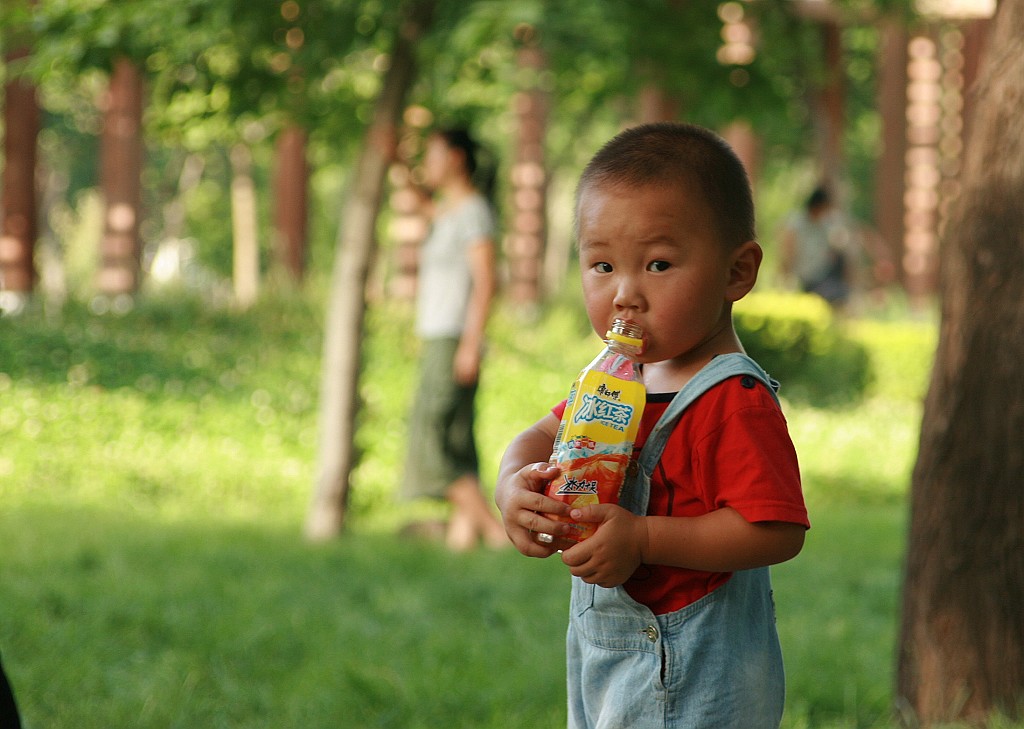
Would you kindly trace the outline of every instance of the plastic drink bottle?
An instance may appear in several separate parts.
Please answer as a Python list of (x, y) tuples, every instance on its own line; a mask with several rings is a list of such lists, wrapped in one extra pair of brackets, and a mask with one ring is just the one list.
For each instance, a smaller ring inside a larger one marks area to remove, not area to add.
[[(606, 347), (579, 375), (571, 387), (557, 433), (550, 462), (558, 466), (561, 472), (547, 487), (546, 496), (569, 503), (574, 508), (600, 503), (616, 503), (625, 480), (635, 440), (646, 401), (646, 392), (637, 358), (642, 348), (642, 330), (636, 325), (616, 318), (605, 339)], [(567, 537), (577, 542), (586, 539), (596, 531), (597, 524), (575, 522), (567, 518), (554, 516), (556, 520), (567, 522), (573, 529)]]

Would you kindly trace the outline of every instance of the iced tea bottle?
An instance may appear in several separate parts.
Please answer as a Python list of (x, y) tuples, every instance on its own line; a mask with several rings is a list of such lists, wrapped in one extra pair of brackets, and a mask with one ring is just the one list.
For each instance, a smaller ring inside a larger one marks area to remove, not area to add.
[[(617, 503), (625, 478), (646, 400), (646, 392), (637, 358), (642, 350), (642, 330), (635, 324), (617, 318), (606, 335), (604, 349), (579, 375), (571, 387), (555, 440), (551, 461), (562, 472), (548, 484), (546, 495), (568, 503), (574, 508), (596, 503)], [(595, 532), (596, 525), (575, 522), (568, 518), (555, 516), (557, 520), (569, 523), (572, 529), (567, 538), (581, 542)]]

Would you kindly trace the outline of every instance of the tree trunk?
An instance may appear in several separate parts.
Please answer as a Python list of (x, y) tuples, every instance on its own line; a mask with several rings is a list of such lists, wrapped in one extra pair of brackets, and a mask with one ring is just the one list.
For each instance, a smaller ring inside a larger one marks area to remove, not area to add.
[(977, 80), (986, 41), (990, 35), (991, 27), (991, 18), (974, 18), (962, 22), (960, 27), (963, 34), (963, 63), (962, 72), (963, 76), (964, 132), (965, 137), (970, 136), (969, 121), (974, 115), (974, 105), (975, 95), (973, 89)]
[(415, 53), (417, 41), (429, 26), (433, 11), (433, 0), (413, 0), (406, 5), (404, 20), (398, 29), (388, 69), (355, 171), (340, 227), (325, 325), (320, 414), (320, 441), (317, 483), (306, 523), (306, 536), (317, 542), (333, 537), (341, 531), (347, 506), (351, 472), (356, 462), (355, 421), (358, 408), (358, 383), (361, 366), (361, 349), (366, 303), (366, 287), (376, 246), (375, 228), (383, 197), (387, 171), (394, 156), (397, 133), (407, 93), (415, 77)]
[[(1, 194), (3, 217), (0, 233), (0, 290), (25, 297), (32, 292), (36, 279), (34, 252), (37, 233), (37, 208), (35, 174), (39, 113), (35, 88), (28, 80), (15, 77), (9, 80), (4, 86), (4, 163)], [(24, 51), (8, 55), (8, 63), (24, 56)]]
[(308, 180), (309, 172), (306, 156), (307, 133), (303, 128), (295, 124), (289, 124), (281, 132), (278, 138), (276, 148), (275, 203), (275, 237), (274, 245), (278, 265), (294, 283), (300, 283), (304, 277), (306, 262), (308, 216)]
[(524, 45), (517, 50), (517, 65), (531, 81), (513, 96), (513, 109), (516, 119), (516, 136), (511, 180), (513, 191), (513, 213), (510, 232), (505, 243), (509, 269), (509, 297), (517, 304), (535, 308), (542, 299), (541, 277), (546, 245), (546, 201), (548, 181), (544, 143), (547, 127), (548, 102), (547, 93), (540, 88), (539, 77), (547, 66), (546, 58), (531, 32), (522, 34)]
[(752, 125), (744, 120), (734, 120), (720, 130), (721, 137), (731, 146), (747, 173), (752, 188), (756, 189), (759, 182), (762, 164), (762, 140)]
[(142, 77), (135, 63), (122, 57), (114, 64), (105, 101), (101, 151), (101, 186), (104, 198), (104, 228), (100, 248), (100, 266), (97, 283), (100, 293), (111, 296), (134, 293), (138, 289), (141, 255), (139, 232), (141, 207), (142, 131)]
[(816, 103), (815, 118), (819, 143), (819, 178), (835, 192), (839, 192), (839, 186), (843, 181), (843, 134), (845, 126), (845, 77), (843, 63), (842, 26), (837, 22), (826, 20), (821, 22), (823, 75), (821, 84), (816, 93)]
[(233, 268), (233, 288), (235, 303), (239, 308), (245, 309), (253, 305), (257, 299), (259, 286), (259, 251), (256, 192), (252, 174), (252, 158), (250, 149), (243, 143), (238, 143), (229, 151), (232, 173), (231, 191)]
[(907, 61), (908, 36), (903, 19), (885, 20), (880, 28), (881, 44), (877, 63), (878, 85), (878, 106), (881, 119), (881, 151), (875, 169), (875, 226), (880, 236), (883, 260), (890, 265), (881, 278), (888, 280), (903, 270), (902, 265), (896, 265), (903, 258), (905, 173), (906, 167)]
[(938, 239), (941, 211), (941, 156), (939, 146), (942, 135), (943, 110), (940, 102), (944, 94), (943, 86), (942, 55), (936, 28), (926, 27), (914, 34), (908, 45), (908, 81), (906, 173), (905, 182), (904, 250), (901, 259), (901, 278), (911, 304), (917, 309), (929, 304), (938, 288), (940, 255)]
[[(423, 193), (413, 177), (413, 170), (405, 163), (400, 161), (393, 164), (388, 175), (392, 186), (390, 202), (392, 216), (388, 236), (394, 247), (392, 255), (393, 270), (386, 285), (387, 296), (406, 301), (414, 299), (418, 285), (419, 250), (429, 231), (429, 221), (424, 211)], [(381, 281), (380, 291), (385, 291), (385, 283)]]
[(643, 85), (639, 92), (637, 99), (637, 123), (642, 124), (679, 120), (681, 113), (681, 105), (678, 99), (669, 93), (657, 82), (648, 82)]
[(951, 216), (943, 253), (943, 309), (938, 351), (924, 412), (919, 455), (912, 479), (911, 515), (899, 651), (897, 697), (901, 710), (925, 727), (953, 720), (981, 721), (995, 710), (1018, 716), (1024, 709), (1024, 451), (1020, 444), (1024, 426), (1024, 307), (1020, 294), (1024, 287), (1024, 137), (1020, 134), (1019, 111), (1024, 101), (1024, 43), (1018, 31), (1024, 26), (1024, 0), (1003, 0), (999, 5), (982, 70), (960, 196)]

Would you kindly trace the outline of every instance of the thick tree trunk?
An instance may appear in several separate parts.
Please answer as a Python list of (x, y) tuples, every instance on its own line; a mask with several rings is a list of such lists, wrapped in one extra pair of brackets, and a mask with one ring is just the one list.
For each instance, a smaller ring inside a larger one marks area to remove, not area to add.
[(320, 440), (317, 482), (306, 524), (306, 536), (312, 540), (325, 540), (340, 533), (347, 507), (351, 472), (356, 462), (355, 421), (358, 408), (358, 388), (366, 298), (365, 290), (376, 246), (375, 228), (383, 197), (387, 171), (392, 160), (406, 95), (415, 77), (415, 53), (417, 41), (429, 25), (433, 12), (433, 0), (413, 0), (407, 5), (405, 19), (397, 33), (389, 67), (357, 165), (341, 222), (325, 325), (320, 420)]
[(1024, 204), (1024, 137), (1020, 132), (1019, 111), (1024, 101), (1024, 0), (1001, 0), (984, 62), (960, 195), (948, 226), (943, 259), (943, 316), (936, 361), (924, 412), (919, 456), (913, 476), (910, 529), (899, 653), (897, 697), (901, 709), (924, 726), (960, 719), (979, 721), (995, 710), (1019, 715), (1024, 709), (1024, 457), (1020, 434), (1024, 433), (1024, 303)]
[(278, 265), (294, 283), (301, 282), (305, 274), (308, 219), (308, 180), (309, 172), (306, 156), (307, 135), (305, 129), (295, 124), (290, 124), (283, 129), (278, 138), (276, 148), (275, 191), (275, 237), (274, 245)]
[[(0, 290), (26, 296), (33, 291), (36, 280), (34, 253), (37, 234), (36, 163), (37, 139), (39, 128), (39, 112), (34, 85), (24, 79), (14, 78), (5, 83), (4, 126), (4, 164), (2, 182), (3, 219), (0, 234)], [(8, 56), (8, 62), (23, 57), (24, 53), (13, 53)]]

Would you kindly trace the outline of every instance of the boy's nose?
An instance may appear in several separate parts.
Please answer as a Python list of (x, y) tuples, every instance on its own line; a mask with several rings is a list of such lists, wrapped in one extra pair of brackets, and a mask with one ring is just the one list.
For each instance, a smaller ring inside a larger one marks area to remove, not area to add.
[(624, 277), (618, 283), (613, 303), (617, 310), (638, 310), (642, 308), (643, 298), (638, 286), (629, 278)]

